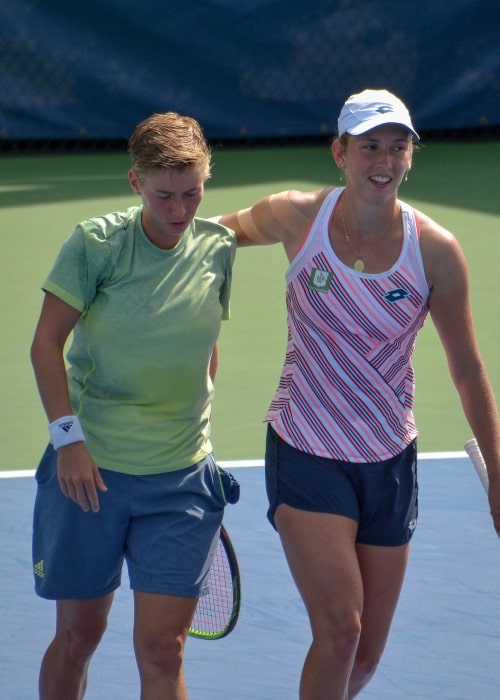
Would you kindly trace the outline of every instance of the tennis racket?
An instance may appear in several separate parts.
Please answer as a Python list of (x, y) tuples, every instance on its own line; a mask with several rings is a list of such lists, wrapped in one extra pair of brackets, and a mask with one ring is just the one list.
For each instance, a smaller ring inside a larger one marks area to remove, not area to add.
[(206, 588), (200, 595), (189, 632), (192, 637), (211, 640), (223, 638), (231, 632), (235, 626), (239, 615), (241, 596), (241, 588), (238, 564), (235, 552), (226, 529), (221, 524), (220, 536), (215, 555), (209, 574)]
[(487, 494), (488, 493), (489, 483), (486, 466), (478, 444), (474, 437), (466, 442), (464, 448), (471, 460), (475, 468), (481, 482)]

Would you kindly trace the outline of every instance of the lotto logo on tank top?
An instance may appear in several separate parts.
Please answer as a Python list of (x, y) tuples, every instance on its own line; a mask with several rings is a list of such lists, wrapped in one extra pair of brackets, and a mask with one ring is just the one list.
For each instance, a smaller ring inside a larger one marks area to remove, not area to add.
[(320, 292), (328, 292), (332, 279), (334, 273), (314, 268), (313, 268), (311, 272), (308, 284), (310, 288)]
[(391, 291), (386, 294), (385, 297), (386, 300), (391, 303), (399, 301), (403, 299), (410, 294), (406, 289), (402, 288), (398, 288)]

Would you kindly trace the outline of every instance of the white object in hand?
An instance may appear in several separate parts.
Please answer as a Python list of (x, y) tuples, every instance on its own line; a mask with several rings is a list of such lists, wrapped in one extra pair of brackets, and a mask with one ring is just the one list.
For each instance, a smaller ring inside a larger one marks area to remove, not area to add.
[(475, 438), (472, 438), (465, 443), (464, 449), (469, 456), (474, 466), (482, 484), (486, 492), (488, 492), (489, 484), (488, 476), (486, 466), (477, 442)]

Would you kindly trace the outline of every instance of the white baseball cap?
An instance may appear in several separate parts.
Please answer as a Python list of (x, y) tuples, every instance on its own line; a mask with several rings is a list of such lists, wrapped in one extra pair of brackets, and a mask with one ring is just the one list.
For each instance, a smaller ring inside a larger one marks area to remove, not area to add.
[(398, 124), (407, 128), (417, 140), (421, 140), (418, 134), (414, 129), (408, 109), (400, 99), (386, 90), (380, 90), (366, 89), (360, 93), (352, 95), (347, 99), (340, 113), (338, 120), (338, 133), (340, 137), (346, 133), (356, 136), (361, 135), (374, 128), (386, 124)]

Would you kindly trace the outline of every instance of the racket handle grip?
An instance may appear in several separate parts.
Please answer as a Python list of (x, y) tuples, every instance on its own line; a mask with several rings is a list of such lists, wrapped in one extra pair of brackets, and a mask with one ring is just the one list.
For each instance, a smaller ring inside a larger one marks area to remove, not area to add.
[(481, 482), (486, 492), (488, 493), (489, 483), (486, 465), (475, 437), (466, 442), (464, 448), (471, 460), (475, 468)]

